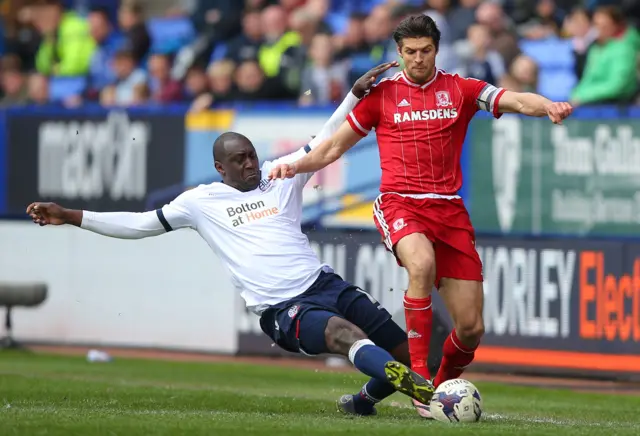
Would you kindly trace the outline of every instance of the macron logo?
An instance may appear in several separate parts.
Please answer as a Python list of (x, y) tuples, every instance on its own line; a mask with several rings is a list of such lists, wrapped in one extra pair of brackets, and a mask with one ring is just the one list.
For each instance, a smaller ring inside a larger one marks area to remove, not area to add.
[(407, 100), (406, 99), (402, 99), (402, 101), (396, 106), (399, 107), (407, 107), (411, 105), (407, 102)]

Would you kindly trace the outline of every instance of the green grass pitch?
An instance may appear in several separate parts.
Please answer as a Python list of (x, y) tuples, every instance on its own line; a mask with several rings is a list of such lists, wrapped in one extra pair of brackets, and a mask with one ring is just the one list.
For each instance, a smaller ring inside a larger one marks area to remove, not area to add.
[(217, 436), (274, 435), (385, 435), (515, 435), (640, 435), (640, 398), (627, 395), (608, 395), (533, 388), (487, 383), (476, 383), (483, 397), (485, 414), (478, 424), (446, 424), (421, 420), (408, 405), (407, 398), (397, 393), (379, 406), (379, 416), (369, 418), (348, 418), (336, 413), (334, 403), (342, 393), (355, 393), (366, 379), (357, 373), (332, 373), (301, 369), (243, 364), (216, 364), (117, 359), (110, 363), (88, 363), (83, 358), (0, 352), (0, 435), (83, 435), (213, 435)]

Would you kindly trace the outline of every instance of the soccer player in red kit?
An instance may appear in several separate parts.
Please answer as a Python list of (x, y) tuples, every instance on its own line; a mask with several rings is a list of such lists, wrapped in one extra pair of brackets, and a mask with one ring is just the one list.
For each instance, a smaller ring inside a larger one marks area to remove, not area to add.
[[(296, 174), (316, 171), (335, 161), (375, 128), (382, 170), (381, 193), (374, 203), (374, 220), (387, 247), (408, 271), (409, 285), (404, 297), (404, 303), (412, 369), (429, 379), (427, 364), (432, 323), (431, 291), (435, 284), (453, 320), (454, 328), (444, 344), (442, 363), (433, 381), (436, 387), (444, 381), (459, 377), (472, 361), (484, 331), (482, 265), (475, 247), (475, 234), (467, 211), (458, 193), (463, 183), (460, 162), (461, 151), (469, 123), (478, 110), (486, 111), (498, 118), (504, 113), (517, 113), (538, 117), (549, 117), (553, 123), (559, 123), (573, 111), (566, 102), (555, 103), (537, 94), (511, 92), (480, 80), (465, 78), (436, 69), (435, 61), (441, 34), (431, 17), (422, 14), (404, 19), (394, 31), (394, 38), (405, 66), (404, 70), (379, 82), (357, 105), (334, 135), (298, 161), (274, 168), (271, 173), (272, 178), (292, 177)], [(414, 403), (422, 417), (430, 417), (429, 406)]]

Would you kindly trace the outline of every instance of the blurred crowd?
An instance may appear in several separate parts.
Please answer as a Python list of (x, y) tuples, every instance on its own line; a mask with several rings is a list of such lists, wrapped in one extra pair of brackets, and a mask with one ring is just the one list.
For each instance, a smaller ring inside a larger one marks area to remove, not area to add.
[[(639, 96), (638, 54), (640, 49), (640, 0), (233, 0), (6, 0), (2, 1), (1, 88), (0, 105), (55, 104), (73, 108), (88, 103), (116, 106), (183, 103), (195, 111), (240, 101), (296, 101), (301, 105), (322, 105), (339, 102), (355, 80), (374, 65), (399, 58), (391, 36), (394, 26), (409, 14), (424, 13), (432, 16), (443, 33), (436, 65), (449, 72), (482, 79), (514, 91), (540, 91), (541, 74), (539, 61), (521, 49), (527, 41), (561, 40), (570, 46), (572, 80), (553, 83), (576, 105), (612, 103), (634, 104)], [(172, 38), (171, 30), (186, 24), (192, 32), (192, 37)]]

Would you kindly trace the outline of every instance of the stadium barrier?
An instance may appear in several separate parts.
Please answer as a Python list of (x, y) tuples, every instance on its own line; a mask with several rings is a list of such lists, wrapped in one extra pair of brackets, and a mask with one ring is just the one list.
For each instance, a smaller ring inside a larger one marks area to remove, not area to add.
[[(0, 245), (0, 276), (7, 281), (38, 281), (46, 284), (49, 290), (48, 300), (37, 309), (15, 311), (15, 336), (19, 341), (144, 347), (241, 354), (272, 354), (277, 350), (260, 330), (257, 316), (247, 313), (223, 266), (194, 232), (178, 231), (159, 237), (136, 241), (125, 241), (102, 237), (74, 228), (40, 228), (27, 222), (0, 222), (0, 240), (10, 242)], [(499, 238), (478, 238), (477, 247), (484, 264), (486, 334), (476, 356), (476, 368), (549, 374), (555, 373), (632, 379), (640, 376), (640, 243), (592, 240)], [(407, 283), (407, 276), (380, 242), (379, 234), (372, 231), (335, 231), (308, 231), (312, 247), (345, 278), (367, 290), (403, 324), (402, 293)], [(451, 323), (438, 297), (434, 304), (440, 330), (435, 341), (442, 341)], [(53, 253), (42, 257), (42, 246)]]
[[(102, 210), (142, 210), (161, 206), (189, 187), (214, 180), (217, 176), (212, 164), (211, 145), (217, 136), (227, 130), (241, 131), (252, 140), (262, 159), (270, 159), (296, 150), (316, 134), (332, 112), (332, 108), (293, 108), (289, 105), (256, 105), (191, 114), (182, 106), (133, 108), (125, 110), (109, 110), (95, 106), (70, 110), (55, 108), (13, 108), (0, 111), (0, 216), (22, 214), (26, 205), (35, 198), (56, 201), (75, 207)], [(504, 235), (564, 235), (608, 237), (636, 237), (640, 232), (640, 151), (639, 108), (580, 108), (561, 126), (553, 126), (548, 120), (506, 115), (497, 121), (480, 112), (472, 122), (462, 156), (463, 177), (466, 182), (461, 192), (479, 234)], [(321, 222), (324, 226), (372, 228), (371, 201), (376, 195), (381, 174), (375, 137), (373, 133), (341, 159), (316, 175), (305, 189), (304, 222)], [(344, 212), (339, 209), (356, 204)]]

